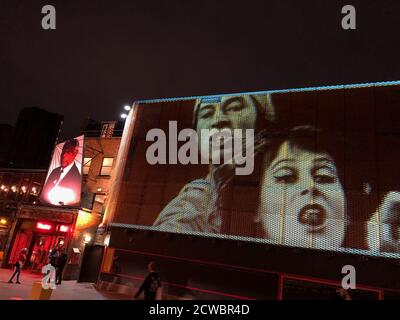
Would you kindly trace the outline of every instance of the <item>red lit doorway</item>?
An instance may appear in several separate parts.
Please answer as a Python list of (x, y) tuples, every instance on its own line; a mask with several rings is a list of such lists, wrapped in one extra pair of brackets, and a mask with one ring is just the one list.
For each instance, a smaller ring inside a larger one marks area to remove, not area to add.
[(48, 264), (48, 258), (49, 254), (54, 248), (67, 247), (70, 233), (70, 225), (58, 225), (54, 223), (41, 222), (34, 220), (29, 220), (27, 221), (22, 221), (19, 229), (16, 235), (8, 262), (11, 266), (16, 261), (21, 250), (24, 248), (28, 249), (26, 262), (23, 268), (31, 271), (40, 273), (43, 266)]

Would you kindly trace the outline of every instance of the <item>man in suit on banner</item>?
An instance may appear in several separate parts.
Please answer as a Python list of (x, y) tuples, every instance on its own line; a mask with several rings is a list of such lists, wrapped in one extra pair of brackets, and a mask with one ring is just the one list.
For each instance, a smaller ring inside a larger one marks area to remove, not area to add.
[(78, 205), (80, 201), (81, 185), (81, 175), (75, 163), (75, 158), (79, 151), (79, 141), (76, 139), (72, 139), (65, 142), (60, 157), (60, 166), (52, 170), (45, 183), (41, 196), (42, 201), (46, 202), (53, 205), (70, 205), (68, 206)]

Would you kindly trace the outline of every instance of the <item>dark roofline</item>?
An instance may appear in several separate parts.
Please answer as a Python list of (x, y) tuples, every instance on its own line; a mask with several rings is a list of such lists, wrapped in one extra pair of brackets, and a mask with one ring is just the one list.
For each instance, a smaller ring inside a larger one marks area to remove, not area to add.
[(46, 173), (47, 171), (47, 169), (25, 169), (7, 168), (0, 168), (0, 172), (8, 172), (25, 173)]

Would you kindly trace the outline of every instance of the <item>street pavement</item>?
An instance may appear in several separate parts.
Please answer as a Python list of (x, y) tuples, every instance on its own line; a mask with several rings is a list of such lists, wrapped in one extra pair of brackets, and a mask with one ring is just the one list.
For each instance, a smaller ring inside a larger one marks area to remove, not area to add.
[[(57, 285), (57, 288), (52, 293), (51, 300), (107, 300), (130, 299), (126, 296), (106, 292), (101, 292), (95, 289), (94, 285), (91, 283), (78, 283), (75, 281), (63, 281), (61, 285)], [(21, 284), (15, 284), (16, 279), (14, 278), (14, 283), (12, 284), (7, 283), (12, 273), (11, 269), (0, 269), (0, 300), (29, 300), (29, 296), (34, 282), (41, 282), (42, 278), (40, 274), (33, 274), (23, 270), (20, 277)]]

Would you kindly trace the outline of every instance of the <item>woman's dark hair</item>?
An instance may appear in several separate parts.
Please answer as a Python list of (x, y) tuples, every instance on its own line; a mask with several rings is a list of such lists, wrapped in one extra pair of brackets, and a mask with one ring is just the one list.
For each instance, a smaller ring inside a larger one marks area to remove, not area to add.
[(321, 130), (310, 125), (305, 125), (303, 126), (298, 126), (286, 131), (277, 132), (269, 137), (264, 152), (265, 156), (264, 161), (268, 163), (268, 166), (276, 157), (279, 149), (283, 142), (288, 141), (289, 147), (293, 148), (295, 146), (314, 153), (326, 153), (332, 158), (336, 166), (340, 181), (344, 186), (344, 137), (337, 135), (335, 136), (334, 140)]

